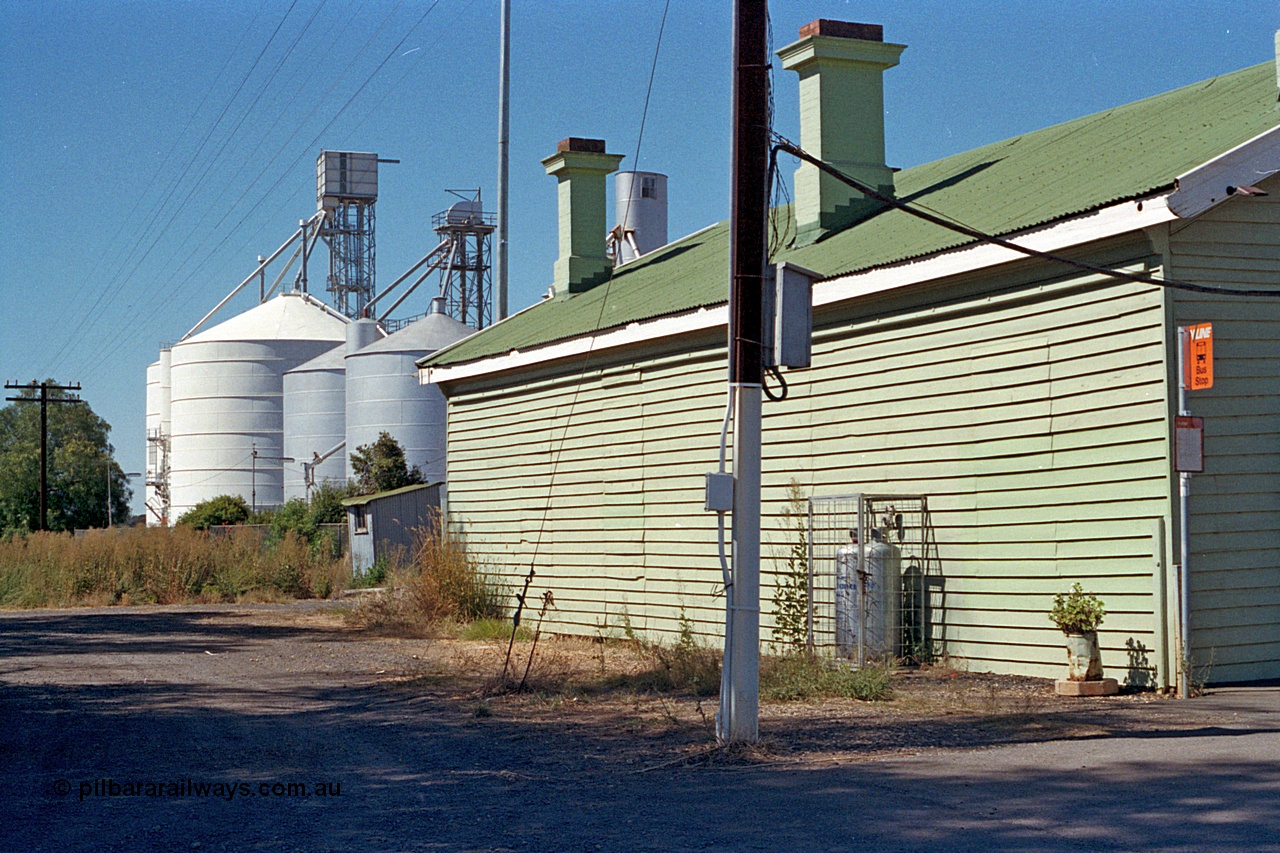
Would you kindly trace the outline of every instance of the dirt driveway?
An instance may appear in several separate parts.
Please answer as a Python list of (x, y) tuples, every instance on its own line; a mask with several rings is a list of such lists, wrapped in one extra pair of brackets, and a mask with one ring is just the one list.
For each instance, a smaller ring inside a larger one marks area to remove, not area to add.
[[(708, 720), (715, 704), (627, 693), (478, 697), (473, 691), (501, 658), (493, 644), (457, 644), (371, 636), (347, 628), (326, 603), (279, 606), (128, 608), (0, 613), (0, 795), (5, 805), (4, 850), (45, 850), (477, 850), (1280, 850), (1280, 690), (1229, 691), (1187, 704), (1137, 697), (1069, 703), (1048, 695), (1042, 682), (939, 672), (906, 678), (894, 702), (764, 706), (761, 748), (737, 756), (709, 750)], [(598, 665), (592, 648), (552, 642), (539, 660), (560, 669)]]

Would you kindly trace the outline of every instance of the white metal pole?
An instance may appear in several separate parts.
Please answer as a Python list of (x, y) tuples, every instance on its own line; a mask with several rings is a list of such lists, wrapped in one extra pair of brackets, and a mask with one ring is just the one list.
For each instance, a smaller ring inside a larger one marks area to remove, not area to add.
[(110, 460), (108, 459), (106, 468), (107, 488), (107, 528), (113, 527), (112, 499), (111, 488), (111, 479)]
[[(1179, 471), (1180, 491), (1180, 554), (1179, 577), (1179, 639), (1178, 692), (1179, 698), (1189, 698), (1191, 657), (1189, 591), (1189, 514), (1190, 472)], [(1189, 414), (1187, 409), (1185, 379), (1185, 330), (1179, 326), (1178, 333), (1177, 379), (1178, 383), (1178, 414), (1184, 416)]]
[(496, 320), (503, 320), (508, 314), (508, 235), (510, 104), (509, 100), (510, 88), (510, 0), (501, 0), (500, 25), (500, 63), (498, 169), (498, 189), (497, 234), (495, 258), (497, 293)]
[(759, 595), (762, 394), (760, 385), (738, 383), (735, 388), (734, 443), (733, 469), (735, 478), (732, 523), (732, 585), (728, 591), (727, 650), (718, 719), (718, 739), (725, 743), (758, 741)]
[(1168, 622), (1167, 568), (1165, 518), (1161, 517), (1152, 520), (1153, 588), (1154, 641), (1156, 648), (1156, 686), (1162, 690), (1167, 689), (1170, 685)]

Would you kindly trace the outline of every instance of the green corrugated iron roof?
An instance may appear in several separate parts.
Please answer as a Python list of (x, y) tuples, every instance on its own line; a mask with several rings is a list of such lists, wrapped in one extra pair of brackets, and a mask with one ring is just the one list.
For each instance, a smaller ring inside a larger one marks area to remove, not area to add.
[(363, 505), (375, 500), (439, 486), (440, 482), (435, 483), (415, 484), (385, 491), (343, 499), (340, 503), (344, 506)]
[[(917, 202), (979, 230), (1001, 236), (1170, 188), (1175, 177), (1280, 124), (1274, 63), (1267, 63), (898, 172), (894, 180), (898, 198)], [(728, 223), (722, 222), (680, 240), (618, 270), (611, 282), (578, 294), (561, 293), (420, 362), (423, 366), (463, 363), (728, 301)], [(812, 245), (781, 252), (777, 257), (830, 277), (903, 261), (964, 245), (974, 241), (891, 208)]]

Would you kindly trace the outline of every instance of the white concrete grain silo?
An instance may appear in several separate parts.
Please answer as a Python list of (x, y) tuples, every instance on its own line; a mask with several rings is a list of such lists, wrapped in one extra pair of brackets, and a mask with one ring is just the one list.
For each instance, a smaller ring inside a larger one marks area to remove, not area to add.
[(309, 295), (288, 292), (172, 346), (170, 467), (171, 517), (175, 520), (200, 501), (224, 494), (239, 495), (261, 507), (283, 503), (284, 416), (283, 411), (283, 374), (342, 344), (348, 319)]
[(433, 301), (433, 312), (382, 340), (372, 343), (346, 357), (346, 382), (347, 476), (354, 476), (349, 455), (359, 447), (376, 441), (380, 432), (387, 432), (401, 445), (409, 467), (418, 465), (428, 482), (444, 480), (446, 399), (435, 385), (419, 385), (416, 361), (473, 333), (474, 329), (443, 313), (440, 298)]

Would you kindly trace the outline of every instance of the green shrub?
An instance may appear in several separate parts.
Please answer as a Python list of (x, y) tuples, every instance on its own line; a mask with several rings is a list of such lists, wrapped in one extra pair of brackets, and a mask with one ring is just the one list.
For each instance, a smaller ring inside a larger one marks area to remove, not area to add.
[(324, 482), (312, 490), (310, 507), (311, 521), (312, 525), (346, 523), (346, 509), (341, 502), (346, 498), (356, 496), (361, 492), (355, 484)]
[(249, 506), (241, 496), (221, 495), (198, 503), (176, 520), (177, 524), (189, 526), (197, 530), (207, 530), (212, 526), (242, 524), (249, 520), (251, 513)]
[(1105, 611), (1102, 601), (1092, 594), (1085, 593), (1080, 583), (1076, 582), (1069, 593), (1059, 593), (1055, 595), (1053, 606), (1049, 614), (1049, 619), (1065, 633), (1084, 633), (1096, 630), (1102, 623)]
[(807, 503), (798, 481), (792, 480), (788, 487), (788, 502), (783, 511), (790, 542), (783, 568), (779, 575), (773, 599), (775, 618), (773, 633), (775, 644), (788, 651), (801, 651), (808, 645), (808, 514)]

